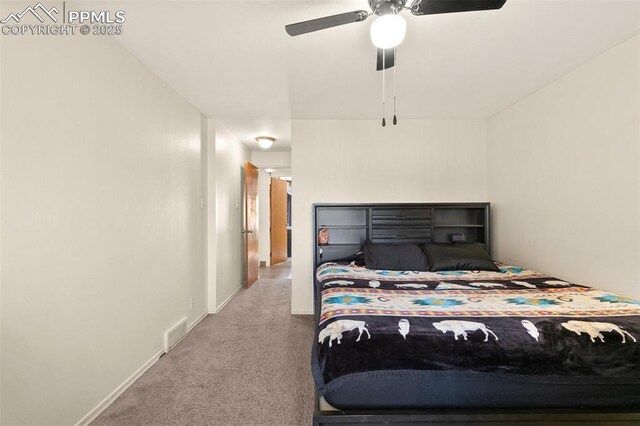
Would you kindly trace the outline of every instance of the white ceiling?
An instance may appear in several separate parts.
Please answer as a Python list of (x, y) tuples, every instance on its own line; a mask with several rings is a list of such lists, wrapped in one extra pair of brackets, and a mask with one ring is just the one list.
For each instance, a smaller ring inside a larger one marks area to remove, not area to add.
[[(118, 38), (124, 46), (207, 116), (221, 120), (238, 138), (252, 147), (254, 136), (265, 134), (279, 138), (273, 149), (291, 149), (290, 119), (379, 119), (381, 112), (381, 73), (375, 71), (375, 49), (370, 42), (368, 32), (372, 20), (291, 38), (283, 31), (286, 24), (336, 13), (369, 8), (366, 1), (236, 1), (109, 2), (112, 9), (117, 5), (127, 12), (124, 35)], [(509, 0), (501, 10), (495, 11), (415, 17), (406, 11), (407, 36), (398, 53), (397, 67), (398, 118), (486, 118), (541, 88), (599, 54), (640, 32), (640, 0)], [(388, 72), (388, 89), (393, 84)]]

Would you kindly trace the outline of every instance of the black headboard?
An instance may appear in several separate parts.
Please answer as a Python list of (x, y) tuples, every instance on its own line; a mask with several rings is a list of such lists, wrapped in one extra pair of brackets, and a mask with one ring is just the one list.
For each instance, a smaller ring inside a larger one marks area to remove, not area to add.
[[(406, 243), (451, 242), (454, 237), (462, 235), (466, 242), (475, 242), (484, 244), (487, 251), (491, 255), (490, 210), (490, 203), (430, 203), (404, 204), (314, 204), (314, 254), (314, 271), (319, 264), (355, 254), (366, 240), (376, 243)], [(323, 227), (329, 231), (328, 244), (320, 245), (318, 239), (319, 232)]]

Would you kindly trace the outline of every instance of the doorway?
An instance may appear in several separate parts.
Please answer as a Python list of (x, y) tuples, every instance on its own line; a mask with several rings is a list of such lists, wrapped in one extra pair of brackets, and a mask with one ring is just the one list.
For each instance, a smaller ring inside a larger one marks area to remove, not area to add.
[[(260, 168), (259, 173), (258, 207), (259, 215), (259, 259), (260, 271), (272, 264), (277, 264), (291, 258), (291, 229), (292, 221), (291, 202), (292, 196), (291, 169), (282, 169)], [(274, 212), (272, 222), (272, 208)], [(276, 199), (271, 201), (272, 196)], [(274, 234), (272, 239), (272, 229)]]

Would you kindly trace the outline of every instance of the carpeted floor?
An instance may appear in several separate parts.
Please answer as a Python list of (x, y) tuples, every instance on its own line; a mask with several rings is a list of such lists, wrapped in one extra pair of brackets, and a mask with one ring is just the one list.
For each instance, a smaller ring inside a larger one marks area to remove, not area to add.
[[(310, 350), (313, 332), (312, 316), (290, 316), (290, 278), (282, 278), (288, 274), (275, 273), (261, 269), (261, 279), (248, 290), (244, 289), (218, 314), (208, 316), (174, 349), (163, 357), (96, 419), (93, 425), (310, 425), (312, 420), (314, 388), (310, 371)], [(286, 263), (279, 271), (285, 271)]]

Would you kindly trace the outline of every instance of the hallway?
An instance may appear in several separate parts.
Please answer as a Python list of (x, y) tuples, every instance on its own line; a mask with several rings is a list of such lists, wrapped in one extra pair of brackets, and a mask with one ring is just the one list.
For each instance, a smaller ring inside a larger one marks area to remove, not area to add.
[(291, 265), (290, 260), (281, 264), (259, 270), (260, 279), (249, 289), (243, 289), (220, 313), (208, 316), (174, 349), (163, 357), (96, 419), (93, 425), (157, 425), (161, 424), (200, 425), (308, 425), (312, 420), (314, 390), (310, 370), (310, 353), (313, 331), (312, 316), (290, 315)]

